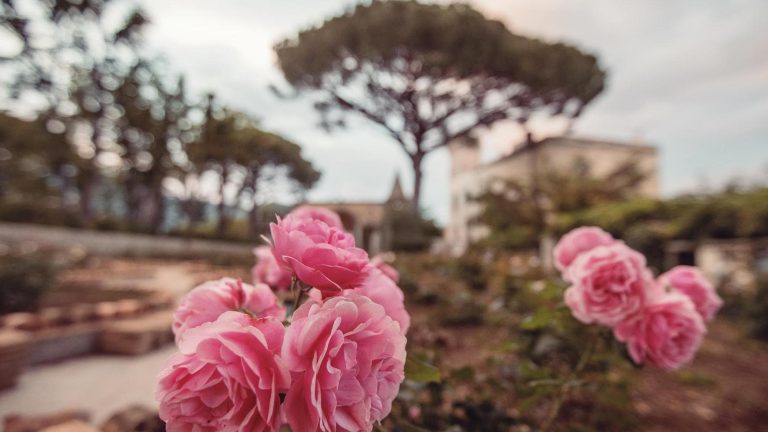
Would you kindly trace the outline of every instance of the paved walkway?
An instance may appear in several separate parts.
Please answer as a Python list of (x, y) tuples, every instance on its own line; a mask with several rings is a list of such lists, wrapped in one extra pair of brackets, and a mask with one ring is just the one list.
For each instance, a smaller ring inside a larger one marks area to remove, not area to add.
[(0, 392), (0, 418), (12, 413), (28, 415), (44, 414), (66, 409), (84, 409), (90, 412), (95, 423), (100, 424), (115, 412), (133, 404), (140, 404), (150, 407), (156, 406), (154, 399), (154, 390), (157, 376), (164, 366), (166, 360), (175, 351), (175, 347), (169, 346), (161, 350), (139, 357), (124, 357), (100, 355), (74, 359), (57, 364), (36, 367), (23, 374), (16, 388)]
[[(67, 409), (83, 409), (89, 411), (95, 424), (100, 424), (115, 412), (136, 403), (155, 408), (154, 390), (159, 372), (163, 369), (166, 359), (177, 349), (172, 345), (143, 356), (131, 357), (96, 355), (68, 360), (60, 363), (35, 367), (26, 371), (15, 388), (0, 392), (0, 419), (11, 413), (26, 415), (45, 414)], [(138, 278), (136, 274), (129, 275), (117, 273), (111, 284), (128, 284), (136, 288), (161, 289), (177, 297), (188, 291), (194, 285), (194, 279), (190, 274), (189, 267), (182, 263), (168, 264), (149, 269)]]

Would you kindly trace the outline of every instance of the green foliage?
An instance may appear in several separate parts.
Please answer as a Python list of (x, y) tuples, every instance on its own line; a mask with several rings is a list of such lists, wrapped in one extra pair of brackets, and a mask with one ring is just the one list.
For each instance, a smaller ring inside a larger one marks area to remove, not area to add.
[(424, 357), (414, 353), (409, 353), (406, 359), (405, 370), (406, 378), (412, 381), (420, 383), (439, 383), (441, 380), (441, 374), (439, 370), (428, 362)]
[(635, 425), (626, 380), (615, 375), (627, 366), (623, 347), (615, 341), (609, 330), (583, 324), (575, 320), (562, 301), (564, 287), (559, 281), (545, 280), (531, 280), (524, 277), (510, 277), (506, 283), (508, 293), (508, 310), (523, 319), (517, 324), (522, 333), (513, 347), (517, 356), (517, 367), (514, 384), (516, 392), (521, 399), (520, 406), (523, 415), (531, 423), (542, 425), (552, 424), (559, 425), (551, 430), (631, 430)]
[(544, 93), (558, 92), (586, 103), (602, 91), (604, 73), (598, 66), (595, 57), (584, 54), (575, 48), (561, 43), (551, 44), (511, 33), (501, 22), (488, 19), (468, 5), (461, 4), (441, 5), (420, 3), (413, 1), (389, 1), (358, 5), (350, 13), (328, 20), (319, 27), (301, 32), (296, 38), (284, 41), (276, 46), (279, 64), (287, 79), (294, 85), (320, 87), (326, 74), (342, 72), (342, 78), (351, 79), (356, 70), (343, 66), (347, 59), (373, 63), (396, 70), (398, 61), (418, 62), (420, 71), (426, 76), (464, 79), (483, 75), (511, 83), (524, 84), (535, 96), (544, 97)]
[(740, 192), (727, 191), (711, 195), (679, 197), (664, 201), (660, 200), (640, 199), (597, 205), (583, 210), (560, 214), (555, 225), (555, 232), (561, 234), (579, 226), (596, 225), (610, 232), (647, 256), (650, 264), (658, 269), (663, 269), (664, 245), (671, 240), (690, 240), (740, 238), (759, 238), (768, 236), (768, 188), (756, 188)]
[(13, 250), (0, 254), (0, 314), (21, 311), (32, 311), (37, 308), (43, 295), (50, 287), (54, 280), (56, 273), (51, 257), (41, 253), (31, 253)]
[(51, 206), (37, 202), (11, 201), (9, 202), (0, 202), (0, 220), (4, 221), (22, 223), (34, 223), (48, 225), (55, 225), (76, 228), (85, 227), (84, 222), (78, 213), (70, 210), (62, 210), (56, 206)]
[(749, 325), (751, 334), (755, 337), (762, 340), (768, 341), (768, 276), (763, 275), (759, 281), (756, 295), (753, 302), (747, 308), (749, 319)]
[(485, 289), (488, 282), (483, 261), (477, 255), (471, 254), (466, 254), (455, 261), (455, 268), (456, 276), (467, 284), (472, 289), (476, 291), (480, 291)]
[[(584, 160), (575, 161), (572, 169), (549, 169), (545, 166), (539, 166), (540, 162), (534, 162), (531, 178), (524, 181), (507, 180), (498, 187), (490, 188), (475, 198), (483, 208), (476, 221), (491, 230), (492, 235), (487, 236), (480, 244), (481, 247), (488, 247), (496, 249), (516, 249), (535, 248), (544, 234), (552, 230), (548, 220), (549, 215), (569, 214), (573, 212), (586, 211), (603, 203), (627, 200), (635, 193), (637, 185), (646, 178), (644, 173), (640, 172), (631, 160), (618, 166), (606, 175), (598, 177), (589, 175), (590, 167)], [(535, 143), (527, 151), (538, 152)]]
[(398, 252), (415, 252), (428, 250), (435, 238), (439, 237), (442, 233), (433, 220), (424, 217), (410, 207), (393, 206), (387, 209), (387, 213), (385, 217), (389, 225), (391, 232), (391, 250)]
[[(320, 173), (302, 156), (300, 146), (280, 136), (263, 130), (245, 115), (213, 106), (213, 95), (206, 106), (199, 106), (189, 98), (183, 77), (172, 75), (162, 61), (147, 58), (140, 46), (142, 31), (148, 22), (140, 8), (126, 8), (107, 1), (33, 0), (28, 7), (17, 8), (16, 2), (2, 2), (0, 10), (8, 20), (0, 20), (0, 27), (18, 39), (24, 49), (2, 60), (10, 72), (0, 91), (12, 102), (30, 93), (36, 97), (36, 118), (28, 121), (0, 113), (0, 205), (17, 206), (1, 210), (8, 220), (19, 220), (20, 202), (40, 205), (26, 221), (56, 221), (47, 214), (52, 208), (80, 220), (66, 225), (158, 233), (170, 229), (165, 215), (175, 216), (176, 228), (186, 222), (188, 233), (207, 221), (203, 210), (213, 197), (202, 192), (200, 177), (218, 179), (220, 197), (216, 235), (222, 238), (231, 235), (227, 225), (233, 213), (249, 212), (246, 237), (256, 239), (262, 226), (258, 203), (264, 202), (264, 190), (276, 184), (287, 185), (295, 196), (301, 194), (318, 180)], [(182, 203), (177, 215), (169, 205), (168, 190), (173, 190)], [(51, 34), (56, 34), (56, 44), (45, 43)], [(0, 107), (16, 114), (13, 104)], [(224, 190), (237, 192), (225, 197)]]
[(447, 327), (474, 326), (481, 325), (485, 322), (486, 314), (486, 310), (485, 306), (472, 296), (466, 293), (460, 293), (449, 297), (444, 295), (438, 297), (436, 314), (438, 322), (442, 325)]
[(346, 13), (279, 43), (275, 47), (278, 63), (287, 81), (296, 89), (316, 92), (321, 97), (315, 105), (321, 116), (321, 124), (329, 129), (346, 125), (345, 114), (351, 112), (382, 127), (399, 145), (410, 158), (414, 172), (413, 203), (419, 204), (423, 160), (429, 153), (458, 139), (467, 139), (474, 130), (509, 118), (524, 124), (535, 113), (575, 117), (603, 90), (605, 75), (596, 58), (564, 43), (550, 43), (512, 33), (502, 22), (488, 19), (467, 4), (441, 4), (394, 0), (359, 4)]

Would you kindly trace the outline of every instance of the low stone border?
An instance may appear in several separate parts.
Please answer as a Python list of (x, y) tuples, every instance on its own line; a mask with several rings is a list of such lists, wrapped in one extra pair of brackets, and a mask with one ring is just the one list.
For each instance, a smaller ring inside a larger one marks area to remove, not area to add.
[(174, 341), (171, 329), (173, 297), (162, 293), (156, 293), (143, 300), (123, 300), (90, 304), (79, 304), (65, 308), (45, 308), (36, 313), (25, 312), (8, 314), (0, 318), (0, 389), (14, 386), (25, 366), (43, 364), (98, 352), (125, 355), (141, 355)]
[(7, 415), (3, 420), (4, 432), (162, 432), (166, 430), (165, 425), (160, 419), (156, 410), (141, 406), (130, 406), (115, 413), (99, 427), (92, 426), (89, 420), (89, 413), (79, 410), (71, 410), (36, 416), (26, 416), (15, 414)]

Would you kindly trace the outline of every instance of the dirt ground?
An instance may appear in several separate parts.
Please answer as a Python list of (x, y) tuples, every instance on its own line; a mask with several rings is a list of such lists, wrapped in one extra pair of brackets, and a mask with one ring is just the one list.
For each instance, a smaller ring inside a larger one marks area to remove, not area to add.
[[(654, 432), (671, 431), (727, 432), (768, 431), (768, 343), (759, 341), (748, 336), (746, 330), (726, 317), (719, 317), (710, 324), (704, 342), (692, 364), (672, 373), (648, 367), (629, 372), (631, 405), (637, 417), (638, 430)], [(514, 344), (516, 317), (509, 317), (503, 325), (488, 325), (444, 326), (439, 324), (440, 314), (438, 306), (419, 304), (412, 299), (408, 307), (413, 319), (412, 330), (409, 334), (409, 344), (415, 347), (428, 346), (439, 352), (438, 364), (444, 373), (467, 366), (477, 371), (484, 371), (489, 358), (515, 354), (504, 354), (503, 344)], [(459, 287), (455, 280), (433, 273), (419, 276), (421, 286), (438, 286), (443, 295), (454, 296), (466, 288)], [(455, 384), (451, 389), (452, 396), (460, 399), (474, 391), (471, 384)], [(513, 405), (509, 411), (514, 412), (514, 405), (519, 404), (514, 395), (499, 395), (497, 403)], [(495, 299), (493, 292), (471, 293), (487, 306)]]
[[(649, 367), (632, 373), (632, 405), (641, 423), (640, 430), (653, 432), (670, 431), (749, 431), (768, 430), (768, 345), (747, 337), (741, 328), (724, 318), (720, 318), (711, 325), (705, 342), (693, 364), (675, 373), (666, 373)], [(204, 262), (143, 260), (98, 260), (83, 268), (66, 272), (62, 279), (64, 286), (96, 286), (109, 290), (147, 290), (162, 289), (178, 297), (199, 282), (225, 276), (238, 277), (249, 281), (249, 269), (239, 266), (212, 265)], [(414, 330), (409, 334), (410, 344), (428, 346), (439, 352), (441, 367), (448, 371), (467, 366), (483, 371), (483, 366), (490, 356), (506, 355), (500, 347), (509, 342), (513, 332), (502, 329), (509, 325), (461, 325), (443, 326), (436, 322), (435, 305), (409, 304)], [(102, 362), (106, 371), (125, 359), (86, 358), (71, 360), (65, 364), (37, 367), (21, 379), (20, 388), (0, 393), (0, 410), (4, 414), (24, 406), (38, 406), (77, 407), (80, 402), (76, 393), (70, 393), (71, 401), (65, 398), (66, 392), (45, 391), (45, 387), (56, 386), (56, 376), (73, 376), (95, 366), (93, 362)], [(151, 401), (153, 396), (146, 394), (153, 386), (156, 370), (166, 352), (135, 360), (137, 367), (131, 381), (136, 389), (135, 402)], [(427, 279), (444, 295), (455, 295), (458, 288), (445, 285), (446, 279)], [(103, 374), (98, 383), (106, 389), (116, 387), (109, 380), (110, 374)], [(471, 386), (456, 386), (454, 397), (473, 391)], [(487, 306), (493, 299), (483, 298)]]
[(633, 392), (634, 406), (649, 431), (727, 431), (731, 432), (768, 430), (768, 345), (748, 338), (740, 328), (724, 319), (713, 322), (702, 347), (693, 363), (675, 374), (649, 369), (638, 371)]

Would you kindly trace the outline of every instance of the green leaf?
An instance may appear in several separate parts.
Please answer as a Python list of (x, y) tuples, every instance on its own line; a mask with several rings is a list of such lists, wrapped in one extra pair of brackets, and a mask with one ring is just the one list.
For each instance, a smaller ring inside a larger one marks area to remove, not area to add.
[(555, 317), (553, 311), (546, 309), (540, 309), (530, 316), (526, 317), (520, 325), (521, 329), (526, 330), (535, 330), (543, 328), (547, 326), (552, 323)]
[(475, 372), (473, 368), (468, 366), (459, 368), (452, 371), (450, 377), (455, 380), (462, 381), (472, 381), (475, 376)]
[(433, 382), (438, 384), (441, 380), (441, 375), (438, 369), (423, 359), (414, 354), (409, 354), (407, 357), (405, 367), (405, 374), (407, 379), (417, 382), (424, 383), (428, 383)]
[(504, 342), (499, 346), (498, 351), (502, 353), (513, 353), (517, 352), (521, 349), (520, 344), (516, 341), (512, 340), (508, 340)]

